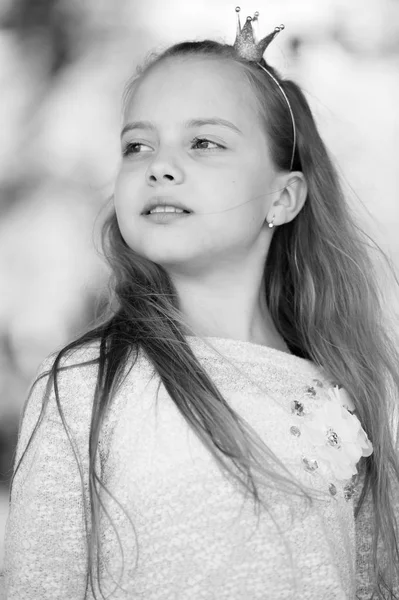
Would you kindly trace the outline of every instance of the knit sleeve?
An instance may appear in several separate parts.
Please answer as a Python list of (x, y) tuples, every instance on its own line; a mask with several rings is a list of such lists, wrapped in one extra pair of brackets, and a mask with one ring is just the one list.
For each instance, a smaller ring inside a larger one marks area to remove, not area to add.
[[(72, 600), (85, 599), (87, 564), (85, 515), (89, 514), (90, 505), (88, 494), (88, 437), (90, 412), (88, 387), (77, 367), (58, 373), (60, 402), (64, 409), (65, 423), (73, 444), (73, 450), (55, 402), (54, 385), (51, 384), (49, 404), (44, 417), (29, 446), (28, 442), (39, 416), (49, 376), (45, 376), (34, 386), (26, 402), (26, 409), (21, 418), (14, 467), (14, 478), (10, 494), (8, 519), (6, 524), (4, 566), (5, 592), (8, 600)], [(50, 356), (41, 365), (38, 374), (48, 370), (52, 363)], [(83, 487), (74, 451), (82, 464)], [(25, 450), (20, 467), (16, 467)]]

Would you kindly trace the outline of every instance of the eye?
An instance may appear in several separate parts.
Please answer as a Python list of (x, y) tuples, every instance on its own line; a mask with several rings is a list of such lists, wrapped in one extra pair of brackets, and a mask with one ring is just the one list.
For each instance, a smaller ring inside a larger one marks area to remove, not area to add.
[(199, 148), (197, 147), (196, 149), (204, 150), (208, 150), (208, 151), (217, 149), (218, 148), (222, 149), (226, 147), (222, 145), (207, 139), (208, 138), (197, 138), (199, 137), (192, 139), (192, 145), (193, 143), (194, 147), (199, 145), (200, 144), (212, 144), (217, 147), (216, 148), (212, 148), (206, 147), (203, 146)]
[[(148, 148), (150, 147), (146, 145), (138, 142), (133, 142), (135, 143), (127, 143), (123, 149), (122, 154), (124, 157), (129, 155), (132, 154), (139, 154), (144, 153), (138, 149), (141, 147), (145, 147)], [(144, 152), (148, 152), (148, 149), (147, 151)]]

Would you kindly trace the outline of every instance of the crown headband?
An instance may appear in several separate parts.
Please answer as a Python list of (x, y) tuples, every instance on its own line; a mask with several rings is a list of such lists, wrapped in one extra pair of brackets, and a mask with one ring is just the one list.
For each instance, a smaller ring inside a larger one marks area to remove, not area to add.
[(251, 62), (254, 62), (266, 72), (271, 79), (275, 82), (284, 98), (289, 110), (292, 123), (293, 133), (293, 146), (290, 167), (292, 171), (296, 146), (296, 128), (294, 116), (289, 100), (281, 85), (269, 70), (262, 66), (260, 62), (266, 49), (280, 31), (284, 29), (284, 25), (277, 26), (273, 32), (266, 36), (258, 42), (255, 41), (252, 23), (258, 21), (259, 11), (255, 12), (253, 18), (248, 16), (242, 29), (239, 16), (240, 6), (235, 8), (237, 15), (237, 32), (235, 41), (233, 46), (239, 56)]

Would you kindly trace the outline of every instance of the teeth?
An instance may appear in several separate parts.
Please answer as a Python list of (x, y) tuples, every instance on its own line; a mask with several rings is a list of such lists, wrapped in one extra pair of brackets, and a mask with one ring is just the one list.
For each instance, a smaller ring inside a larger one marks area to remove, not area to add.
[(176, 208), (171, 206), (158, 206), (156, 207), (150, 211), (150, 214), (152, 214), (156, 212), (172, 212), (181, 213), (185, 212), (181, 209)]

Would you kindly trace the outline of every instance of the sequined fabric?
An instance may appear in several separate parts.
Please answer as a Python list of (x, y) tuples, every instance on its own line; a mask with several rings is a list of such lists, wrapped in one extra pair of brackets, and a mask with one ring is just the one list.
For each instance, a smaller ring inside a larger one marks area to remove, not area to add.
[[(118, 392), (104, 421), (97, 453), (97, 465), (104, 484), (128, 513), (131, 523), (114, 499), (102, 491), (100, 495), (117, 531), (124, 553), (124, 573), (117, 536), (107, 517), (101, 516), (100, 533), (102, 552), (100, 559), (101, 587), (105, 596), (113, 592), (111, 599), (180, 600), (284, 600), (353, 600), (356, 589), (356, 548), (353, 509), (352, 480), (337, 480), (330, 470), (318, 462), (313, 449), (301, 433), (300, 416), (315, 410), (324, 403), (330, 383), (322, 371), (309, 361), (256, 344), (216, 338), (206, 338), (232, 365), (197, 338), (187, 337), (190, 346), (231, 407), (241, 416), (301, 483), (325, 494), (309, 508), (302, 499), (262, 486), (262, 497), (268, 500), (271, 513), (262, 512), (258, 521), (250, 501), (245, 502), (239, 484), (222, 474), (216, 460), (192, 430), (162, 385), (156, 398), (159, 379), (143, 352)], [(5, 579), (7, 600), (93, 600), (89, 587), (86, 592), (87, 556), (84, 522), (90, 506), (88, 491), (88, 437), (97, 366), (93, 365), (70, 369), (59, 374), (59, 390), (66, 423), (82, 466), (84, 497), (76, 461), (52, 396), (45, 418), (14, 479), (9, 517), (6, 526)], [(46, 378), (33, 389), (20, 430), (16, 460), (21, 456), (39, 414)], [(67, 363), (74, 364), (98, 356), (97, 346), (76, 351)], [(41, 366), (40, 373), (52, 364), (52, 355)]]

